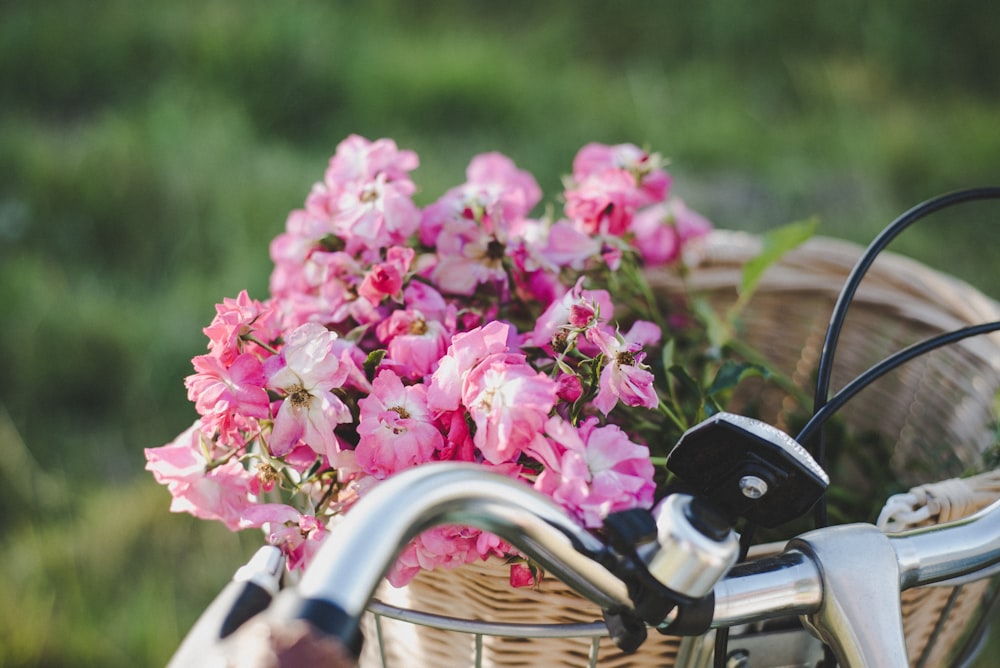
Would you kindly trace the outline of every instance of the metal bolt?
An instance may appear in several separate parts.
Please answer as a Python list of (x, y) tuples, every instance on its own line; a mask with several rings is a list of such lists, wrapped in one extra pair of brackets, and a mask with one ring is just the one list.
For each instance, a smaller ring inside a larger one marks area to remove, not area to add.
[(766, 481), (754, 475), (746, 475), (739, 480), (739, 487), (744, 496), (751, 499), (758, 499), (764, 496), (768, 490), (768, 485)]

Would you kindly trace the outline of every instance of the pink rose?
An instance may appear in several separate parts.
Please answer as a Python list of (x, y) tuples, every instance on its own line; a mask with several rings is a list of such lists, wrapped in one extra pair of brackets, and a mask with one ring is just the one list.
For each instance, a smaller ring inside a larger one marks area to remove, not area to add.
[(584, 290), (582, 278), (573, 288), (565, 293), (562, 298), (553, 302), (536, 321), (535, 327), (528, 337), (529, 344), (537, 346), (549, 346), (557, 333), (567, 331), (567, 326), (581, 330), (606, 322), (608, 317), (613, 314), (614, 309), (610, 295), (606, 290)]
[(513, 332), (508, 325), (494, 321), (482, 327), (456, 336), (431, 379), (428, 395), (428, 406), (440, 413), (465, 407), (476, 426), (474, 441), (486, 460), (495, 464), (513, 460), (538, 434), (545, 418), (554, 405), (556, 397), (555, 382), (531, 367), (523, 354), (509, 352), (508, 338)]
[(203, 452), (210, 447), (211, 435), (202, 433), (200, 420), (196, 422), (171, 443), (160, 447), (145, 449), (145, 455), (147, 460), (146, 469), (151, 471), (157, 482), (166, 485), (172, 497), (170, 511), (175, 512), (185, 512), (202, 519), (219, 520), (232, 530), (237, 529), (242, 515), (252, 504), (249, 498), (252, 477), (235, 458), (209, 469)]
[(536, 479), (535, 487), (577, 515), (586, 527), (599, 528), (609, 513), (636, 507), (648, 508), (652, 505), (655, 488), (654, 471), (647, 447), (632, 442), (617, 425), (598, 426), (597, 418), (589, 418), (578, 429), (558, 416), (548, 419), (545, 429), (549, 442), (533, 452), (545, 465), (545, 469)]
[(377, 305), (386, 297), (394, 298), (398, 300), (402, 300), (402, 290), (405, 277), (409, 271), (416, 252), (412, 248), (393, 246), (386, 251), (386, 258), (384, 262), (373, 265), (358, 289), (359, 295), (369, 300), (373, 305)]
[(211, 324), (203, 330), (209, 341), (209, 348), (212, 354), (228, 365), (242, 352), (252, 350), (260, 353), (260, 348), (247, 340), (251, 335), (266, 343), (277, 337), (278, 330), (271, 307), (249, 297), (247, 291), (243, 289), (235, 299), (226, 298), (216, 306), (216, 315)]
[(598, 393), (593, 402), (595, 407), (606, 415), (612, 410), (619, 400), (630, 406), (643, 406), (654, 410), (660, 404), (654, 385), (654, 376), (643, 362), (645, 354), (642, 350), (643, 345), (659, 338), (659, 328), (651, 323), (639, 321), (626, 336), (598, 328), (587, 330), (586, 337), (598, 347), (605, 356), (605, 362), (600, 375)]
[(420, 311), (410, 309), (393, 311), (391, 315), (376, 326), (376, 334), (380, 342), (387, 345), (387, 355), (382, 363), (383, 367), (392, 369), (401, 376), (414, 380), (429, 376), (437, 367), (439, 361), (447, 349), (449, 333), (445, 325), (441, 322), (427, 319)]
[(360, 415), (358, 427), (359, 441), (355, 450), (356, 460), (361, 469), (379, 479), (383, 479), (396, 472), (431, 460), (435, 452), (443, 446), (443, 437), (433, 422), (426, 403), (426, 387), (422, 385), (404, 386), (399, 377), (390, 371), (381, 371), (373, 382), (371, 394), (359, 401)]
[(350, 371), (347, 365), (342, 365), (335, 349), (336, 334), (315, 323), (306, 323), (292, 331), (279, 357), (270, 358), (267, 365), (268, 387), (284, 394), (274, 422), (269, 444), (272, 454), (282, 455), (290, 451), (301, 439), (317, 452), (333, 459), (340, 448), (334, 429), (338, 423), (349, 423), (352, 419), (349, 408), (331, 391), (344, 385)]
[(711, 223), (699, 214), (687, 208), (680, 199), (674, 198), (665, 203), (649, 207), (637, 213), (633, 221), (632, 230), (635, 236), (633, 243), (645, 262), (652, 264), (661, 264), (676, 261), (680, 256), (685, 245), (691, 241), (707, 235), (712, 229)]
[(556, 400), (556, 386), (552, 379), (528, 365), (522, 355), (495, 354), (480, 362), (467, 376), (463, 384), (462, 401), (477, 426), (473, 441), (487, 461), (494, 464), (515, 460), (539, 435), (542, 426)]
[(288, 570), (304, 569), (311, 561), (327, 533), (325, 526), (315, 516), (303, 514), (290, 505), (276, 504), (256, 504), (246, 510), (240, 524), (240, 528), (263, 528), (269, 544), (279, 547), (286, 557)]

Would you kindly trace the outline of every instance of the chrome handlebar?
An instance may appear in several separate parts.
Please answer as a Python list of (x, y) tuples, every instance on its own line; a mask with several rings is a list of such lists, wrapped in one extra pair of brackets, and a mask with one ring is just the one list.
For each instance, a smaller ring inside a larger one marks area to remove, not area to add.
[(493, 532), (526, 554), (553, 575), (604, 609), (626, 609), (632, 606), (625, 584), (600, 563), (609, 550), (600, 540), (574, 522), (558, 505), (524, 484), (471, 464), (443, 463), (422, 466), (393, 476), (364, 497), (335, 527), (336, 540), (325, 541), (297, 587), (298, 597), (322, 599), (334, 604), (352, 615), (361, 615), (395, 557), (412, 538), (430, 527), (447, 524), (465, 525)]
[[(467, 525), (495, 533), (585, 597), (611, 613), (633, 611), (628, 585), (612, 571), (621, 555), (566, 516), (561, 507), (522, 483), (470, 464), (442, 463), (413, 468), (380, 484), (339, 521), (332, 539), (325, 542), (297, 586), (282, 591), (264, 614), (275, 624), (305, 621), (350, 645), (377, 587), (404, 546), (420, 532), (441, 524)], [(889, 535), (868, 524), (841, 525), (809, 532), (789, 542), (784, 552), (735, 565), (702, 603), (710, 605), (711, 627), (724, 627), (793, 615), (801, 616), (806, 626), (831, 647), (843, 666), (907, 666), (898, 593), (902, 590), (978, 572), (1000, 562), (1000, 501), (958, 522)], [(661, 626), (671, 632), (675, 616), (669, 616)]]

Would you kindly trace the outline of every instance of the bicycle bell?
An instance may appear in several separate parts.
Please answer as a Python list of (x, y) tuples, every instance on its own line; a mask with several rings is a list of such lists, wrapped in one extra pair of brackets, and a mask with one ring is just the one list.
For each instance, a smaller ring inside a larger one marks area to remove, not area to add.
[(670, 494), (651, 512), (640, 509), (634, 509), (611, 514), (605, 521), (604, 528), (608, 541), (623, 557), (615, 571), (627, 585), (637, 616), (652, 627), (661, 624), (679, 604), (690, 604), (711, 595), (715, 586), (737, 561), (739, 550), (739, 539), (726, 518), (702, 500), (685, 494)]
[[(741, 517), (770, 529), (804, 514), (821, 497), (830, 482), (827, 475), (802, 446), (784, 432), (760, 421), (722, 411), (685, 432), (667, 457), (667, 466), (686, 485), (685, 493), (670, 493), (651, 513), (640, 509), (611, 514), (603, 524), (609, 541), (623, 557), (616, 572), (628, 585), (637, 616), (653, 626), (659, 625), (676, 605), (710, 599), (714, 588), (735, 563), (739, 555), (739, 540), (734, 528)], [(703, 619), (684, 624), (696, 629)]]

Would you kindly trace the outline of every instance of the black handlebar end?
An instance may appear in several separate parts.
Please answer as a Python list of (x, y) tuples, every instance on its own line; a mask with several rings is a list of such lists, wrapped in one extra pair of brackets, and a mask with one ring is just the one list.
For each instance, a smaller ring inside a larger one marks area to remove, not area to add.
[(338, 639), (356, 658), (360, 656), (363, 643), (363, 638), (360, 628), (360, 618), (350, 614), (337, 605), (329, 601), (316, 598), (303, 598), (291, 591), (287, 590), (276, 598), (273, 608), (275, 614), (284, 619), (299, 619), (307, 622), (326, 635)]

